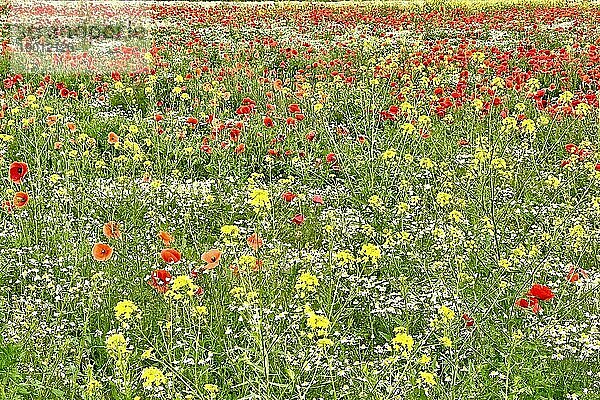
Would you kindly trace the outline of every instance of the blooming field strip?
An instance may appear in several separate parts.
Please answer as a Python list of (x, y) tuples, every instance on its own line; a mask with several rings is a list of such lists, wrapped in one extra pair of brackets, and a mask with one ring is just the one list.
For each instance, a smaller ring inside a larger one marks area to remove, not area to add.
[(0, 9), (1, 33), (0, 79), (0, 304), (0, 399), (600, 399), (600, 156), (598, 152), (600, 112), (600, 9), (587, 2), (571, 7), (564, 2), (430, 2), (415, 4), (232, 4), (128, 2), (16, 2)]

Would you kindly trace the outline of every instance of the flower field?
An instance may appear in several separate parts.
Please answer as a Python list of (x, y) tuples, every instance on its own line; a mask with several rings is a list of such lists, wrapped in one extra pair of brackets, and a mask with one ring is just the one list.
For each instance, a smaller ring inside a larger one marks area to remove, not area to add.
[(592, 3), (542, 2), (495, 2), (352, 3), (216, 4), (178, 2), (17, 2), (1, 7), (0, 115), (0, 399), (515, 399), (600, 399), (600, 8)]

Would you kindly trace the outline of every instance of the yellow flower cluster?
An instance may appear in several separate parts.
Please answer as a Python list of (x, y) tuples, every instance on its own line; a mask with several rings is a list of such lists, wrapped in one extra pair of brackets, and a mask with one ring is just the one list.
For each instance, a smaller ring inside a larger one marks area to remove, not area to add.
[(361, 253), (364, 257), (364, 261), (371, 261), (374, 265), (382, 256), (381, 251), (379, 247), (373, 244), (369, 243), (370, 244), (365, 244), (362, 246)]
[(121, 321), (131, 319), (132, 315), (138, 312), (139, 308), (130, 300), (124, 300), (117, 303), (117, 304), (114, 308), (116, 318)]
[(257, 209), (266, 209), (270, 208), (270, 203), (269, 194), (267, 190), (254, 188), (249, 194), (249, 204), (253, 206)]
[(408, 334), (407, 329), (403, 327), (399, 327), (394, 330), (396, 334), (392, 340), (393, 350), (398, 351), (402, 350), (406, 353), (411, 352), (414, 346), (414, 341), (413, 337)]
[(299, 277), (295, 286), (295, 288), (299, 293), (300, 297), (303, 298), (309, 293), (315, 292), (319, 283), (319, 279), (315, 276), (307, 272), (303, 272)]
[(143, 386), (145, 389), (149, 389), (153, 387), (159, 387), (166, 384), (168, 382), (162, 371), (155, 367), (148, 367), (143, 369), (141, 377), (143, 381)]
[(194, 284), (192, 278), (186, 275), (182, 275), (177, 277), (173, 280), (172, 287), (166, 294), (176, 300), (179, 300), (183, 298), (183, 294), (186, 293), (189, 297), (193, 297), (198, 289), (198, 286)]

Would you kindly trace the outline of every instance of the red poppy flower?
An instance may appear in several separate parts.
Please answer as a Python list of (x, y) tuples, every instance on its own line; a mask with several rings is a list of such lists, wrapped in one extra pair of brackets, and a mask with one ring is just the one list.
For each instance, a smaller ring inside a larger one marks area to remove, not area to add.
[(336, 155), (334, 153), (330, 153), (326, 155), (326, 162), (329, 163), (334, 163), (337, 159), (336, 160)]
[(462, 318), (465, 322), (465, 326), (468, 327), (472, 327), (474, 324), (474, 319), (467, 314), (464, 314), (463, 313)]
[(19, 184), (22, 182), (23, 177), (27, 174), (28, 170), (28, 166), (26, 163), (22, 162), (14, 162), (10, 165), (9, 170), (9, 177), (12, 182)]
[(264, 126), (269, 128), (274, 126), (274, 124), (273, 119), (267, 116), (263, 119)]
[(187, 124), (194, 125), (198, 124), (198, 119), (194, 117), (188, 117), (186, 121)]
[(554, 294), (549, 287), (542, 285), (538, 284), (534, 284), (527, 294), (529, 296), (535, 298), (539, 300), (546, 301), (552, 299), (554, 296)]
[(110, 259), (113, 253), (113, 249), (108, 245), (103, 243), (98, 243), (93, 246), (92, 252), (93, 258), (97, 261), (106, 261)]
[(320, 195), (314, 195), (312, 198), (313, 203), (322, 205), (324, 204), (324, 200), (323, 199)]
[(172, 280), (172, 275), (167, 271), (163, 269), (158, 269), (153, 271), (149, 281), (147, 283), (160, 293), (164, 293), (168, 291), (170, 287), (168, 287)]
[(246, 148), (245, 144), (241, 143), (234, 149), (235, 154), (241, 154), (245, 152)]
[(571, 265), (569, 272), (567, 275), (567, 281), (571, 283), (574, 283), (582, 279), (588, 278), (588, 273), (584, 270)]
[(294, 200), (297, 196), (297, 195), (289, 191), (282, 193), (282, 199), (287, 202), (290, 202)]
[(297, 225), (297, 226), (301, 225), (304, 221), (304, 216), (301, 214), (296, 214), (291, 220), (291, 222)]
[(522, 308), (529, 308), (531, 309), (533, 313), (537, 313), (541, 309), (537, 298), (529, 298), (527, 299), (523, 298), (516, 301), (515, 305)]
[(25, 207), (29, 201), (29, 197), (27, 193), (20, 191), (14, 195), (13, 203), (15, 207), (20, 208)]
[(579, 151), (577, 146), (574, 144), (570, 143), (565, 146), (565, 148), (566, 152), (570, 154), (575, 154)]
[(9, 201), (4, 201), (2, 204), (2, 209), (6, 212), (8, 213), (12, 212), (13, 208), (13, 203), (12, 203)]
[(161, 251), (161, 258), (167, 263), (176, 263), (180, 261), (181, 259), (181, 253), (178, 251), (174, 249), (165, 249)]
[(301, 110), (298, 104), (291, 104), (288, 109), (290, 113), (301, 113)]

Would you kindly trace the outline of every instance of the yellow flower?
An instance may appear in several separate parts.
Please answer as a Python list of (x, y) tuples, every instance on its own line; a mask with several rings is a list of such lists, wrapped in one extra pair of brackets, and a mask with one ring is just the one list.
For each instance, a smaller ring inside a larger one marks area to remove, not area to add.
[(127, 342), (124, 336), (120, 333), (116, 333), (108, 337), (106, 341), (106, 345), (108, 353), (114, 358), (118, 358), (128, 352), (127, 347)]
[(442, 345), (449, 348), (452, 347), (452, 340), (446, 336), (445, 336), (441, 338), (440, 341)]
[(114, 307), (115, 315), (118, 320), (127, 320), (131, 318), (133, 314), (140, 310), (132, 301), (128, 300), (124, 300), (119, 302), (118, 302), (116, 306)]
[(423, 365), (425, 365), (431, 362), (431, 357), (425, 354), (424, 354), (419, 358), (418, 362)]
[(368, 202), (372, 207), (379, 208), (383, 206), (383, 202), (381, 198), (377, 195), (372, 195), (368, 200)]
[(402, 214), (408, 211), (409, 211), (410, 207), (409, 204), (408, 204), (404, 202), (400, 202), (397, 206), (397, 212), (400, 214)]
[(152, 356), (153, 348), (149, 348), (142, 353), (141, 358), (144, 359), (150, 359)]
[(339, 266), (343, 266), (355, 261), (355, 259), (353, 255), (347, 250), (341, 250), (335, 254), (335, 258)]
[(402, 124), (401, 128), (404, 133), (412, 133), (416, 130), (415, 126), (408, 122), (403, 124)]
[(193, 297), (198, 289), (198, 286), (194, 284), (192, 278), (187, 275), (183, 275), (176, 277), (173, 281), (171, 289), (167, 293), (167, 295), (171, 296), (176, 300), (183, 298), (182, 293), (185, 292), (187, 293), (189, 297)]
[(426, 169), (431, 169), (434, 165), (433, 161), (431, 159), (427, 158), (422, 158), (419, 163), (420, 167)]
[(224, 235), (232, 236), (234, 237), (239, 235), (240, 231), (238, 227), (233, 225), (225, 225), (221, 227), (221, 233)]
[(381, 252), (381, 251), (378, 246), (368, 243), (370, 244), (365, 244), (362, 246), (361, 253), (362, 254), (368, 259), (370, 258), (371, 262), (375, 263), (382, 257)]
[(246, 293), (246, 302), (251, 304), (252, 303), (258, 300), (259, 296), (259, 293), (255, 291), (250, 291)]
[(333, 345), (334, 343), (331, 339), (327, 338), (321, 338), (317, 340), (317, 346), (321, 348), (325, 348)]
[(456, 210), (454, 210), (449, 213), (449, 218), (455, 222), (457, 223), (460, 222), (463, 216), (462, 213)]
[(502, 158), (494, 158), (491, 162), (492, 167), (496, 169), (504, 169), (508, 166), (507, 165), (506, 161)]
[(535, 123), (533, 120), (529, 119), (524, 119), (521, 124), (522, 128), (525, 132), (531, 133), (535, 132), (536, 128)]
[(448, 307), (444, 305), (445, 306), (440, 307), (439, 312), (446, 321), (448, 321), (452, 320), (455, 316), (455, 312)]
[(578, 238), (581, 238), (585, 235), (585, 231), (582, 225), (578, 224), (569, 229), (569, 232), (570, 236)]
[(439, 205), (443, 207), (448, 205), (449, 204), (451, 199), (452, 199), (452, 195), (449, 194), (444, 192), (439, 192), (436, 197), (436, 200)]
[(167, 383), (167, 379), (159, 369), (155, 367), (149, 367), (143, 369), (141, 376), (143, 380), (143, 387), (147, 389), (154, 387), (152, 386), (158, 387)]
[(407, 333), (406, 328), (400, 327), (395, 329), (396, 336), (392, 340), (393, 348), (397, 351), (403, 349), (409, 352), (412, 351), (414, 344), (414, 339)]
[(307, 326), (316, 332), (317, 336), (327, 336), (327, 331), (330, 326), (330, 320), (325, 316), (316, 314), (307, 304), (305, 311), (307, 318)]
[(569, 103), (573, 98), (574, 97), (573, 93), (569, 91), (564, 91), (559, 97), (559, 102), (563, 104), (565, 103)]
[(269, 208), (270, 206), (269, 194), (267, 190), (261, 189), (253, 189), (249, 195), (249, 203), (253, 206), (259, 208)]
[(304, 298), (306, 295), (306, 293), (310, 293), (315, 292), (318, 285), (319, 285), (319, 281), (317, 277), (307, 272), (303, 272), (298, 279), (294, 289), (300, 291), (300, 297)]
[(233, 297), (239, 300), (241, 297), (242, 296), (246, 294), (246, 289), (242, 286), (232, 288), (229, 292), (229, 294)]
[(392, 149), (388, 149), (382, 153), (381, 158), (385, 160), (389, 160), (394, 158), (398, 155), (397, 154), (396, 150)]
[(200, 316), (204, 316), (208, 315), (208, 310), (206, 306), (197, 306), (194, 308), (194, 312), (198, 315)]
[(552, 175), (550, 175), (544, 182), (545, 185), (553, 189), (557, 189), (559, 187), (561, 183), (560, 179)]
[(208, 383), (204, 385), (204, 389), (209, 393), (212, 395), (216, 394), (219, 390), (218, 386), (214, 384), (210, 384)]
[(420, 115), (418, 119), (418, 123), (424, 125), (428, 125), (431, 123), (431, 119), (430, 117), (425, 115)]
[(86, 394), (91, 396), (92, 395), (101, 388), (101, 383), (97, 380), (91, 377), (90, 378), (85, 389)]
[(421, 380), (430, 386), (434, 386), (436, 383), (435, 379), (435, 375), (432, 373), (422, 371), (422, 372), (419, 373)]

